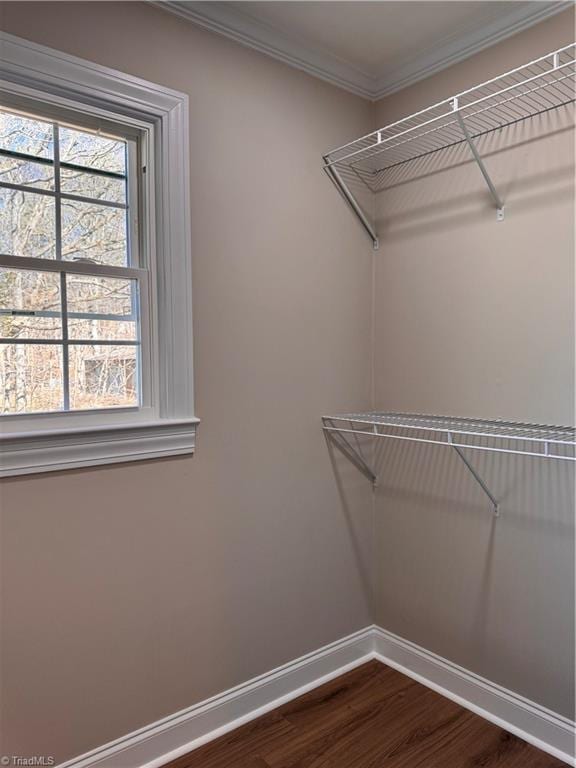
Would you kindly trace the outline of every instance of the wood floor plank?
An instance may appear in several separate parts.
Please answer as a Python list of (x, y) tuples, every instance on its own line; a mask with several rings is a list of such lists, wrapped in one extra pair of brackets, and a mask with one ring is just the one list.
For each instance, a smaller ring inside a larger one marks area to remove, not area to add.
[(294, 736), (295, 728), (275, 710), (232, 731), (186, 755), (179, 758), (169, 764), (169, 768), (229, 768), (233, 766), (240, 768), (269, 768), (260, 756), (260, 752), (268, 742), (273, 743), (289, 741)]
[(388, 690), (379, 702), (367, 701), (366, 706), (362, 706), (361, 696), (355, 702), (355, 706), (350, 706), (340, 713), (334, 728), (317, 729), (315, 719), (302, 725), (290, 744), (282, 743), (271, 743), (264, 756), (272, 768), (290, 768), (293, 764), (303, 768), (320, 763), (325, 755), (331, 760), (336, 756), (346, 754), (350, 760), (356, 759), (356, 752), (376, 743), (374, 737), (384, 735), (380, 723), (393, 716), (398, 719), (414, 717), (413, 708), (421, 696), (420, 686), (405, 677), (401, 686), (390, 696)]
[(566, 768), (563, 763), (396, 671), (376, 661), (372, 661), (298, 698), (222, 737), (168, 764), (164, 768)]
[(352, 730), (338, 734), (329, 748), (323, 752), (319, 758), (306, 768), (324, 768), (331, 765), (338, 765), (337, 760), (352, 768), (376, 765), (388, 766), (400, 756), (405, 765), (410, 765), (410, 760), (414, 755), (426, 752), (428, 740), (438, 732), (444, 732), (459, 718), (467, 717), (466, 711), (458, 708), (439, 706), (432, 696), (432, 692), (414, 684), (411, 688), (403, 690), (396, 696), (368, 710), (367, 717)]

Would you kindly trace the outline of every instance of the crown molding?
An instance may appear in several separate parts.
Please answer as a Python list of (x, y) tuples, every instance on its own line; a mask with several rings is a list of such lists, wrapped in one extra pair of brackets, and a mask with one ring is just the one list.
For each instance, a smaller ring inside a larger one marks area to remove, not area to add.
[(360, 70), (348, 62), (323, 51), (318, 50), (275, 27), (242, 12), (231, 2), (183, 2), (179, 0), (148, 0), (151, 4), (211, 31), (226, 37), (364, 98), (374, 101), (394, 93), (465, 59), (574, 5), (574, 0), (519, 2), (517, 8), (500, 18), (489, 22), (479, 28), (465, 29), (406, 62), (392, 71), (376, 76)]
[(181, 2), (177, 0), (148, 0), (151, 4), (190, 21), (199, 26), (229, 38), (245, 46), (270, 56), (284, 63), (353, 93), (368, 99), (372, 99), (376, 86), (376, 78), (358, 69), (349, 63), (323, 51), (319, 51), (282, 31), (235, 8), (234, 3), (224, 2)]
[(377, 100), (399, 91), (470, 57), (477, 53), (541, 22), (554, 15), (574, 6), (574, 0), (552, 2), (544, 1), (518, 3), (519, 7), (502, 17), (487, 23), (481, 27), (468, 30), (444, 40), (393, 70), (378, 78), (376, 87), (371, 98)]

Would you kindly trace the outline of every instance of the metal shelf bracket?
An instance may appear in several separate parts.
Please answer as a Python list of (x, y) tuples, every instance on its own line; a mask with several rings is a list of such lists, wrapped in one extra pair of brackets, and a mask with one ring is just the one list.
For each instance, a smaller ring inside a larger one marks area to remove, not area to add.
[(379, 242), (378, 235), (351, 191), (339, 172), (333, 165), (328, 164), (328, 160), (324, 156), (324, 170), (347, 202), (354, 213), (368, 234), (372, 241), (374, 250), (378, 250), (379, 246)]
[(479, 153), (477, 148), (459, 109), (458, 99), (456, 96), (453, 100), (453, 109), (456, 115), (457, 119), (466, 141), (487, 185), (492, 198), (496, 207), (496, 217), (497, 221), (504, 221), (504, 204), (495, 187), (484, 163), (482, 158)]
[(327, 439), (331, 441), (352, 464), (372, 483), (373, 487), (377, 486), (378, 479), (375, 472), (365, 459), (360, 450), (359, 446), (353, 445), (349, 439), (341, 432), (332, 427), (325, 428), (324, 432)]
[[(346, 458), (354, 464), (357, 468), (372, 484), (375, 489), (378, 483), (378, 478), (374, 469), (368, 464), (361, 451), (359, 445), (354, 445), (347, 436), (326, 418), (328, 425), (324, 424), (325, 435), (341, 452)], [(485, 482), (465, 455), (460, 446), (453, 444), (452, 433), (447, 432), (447, 444), (452, 447), (491, 503), (495, 517), (499, 517), (500, 513), (498, 501), (488, 488)], [(381, 436), (375, 425), (372, 432), (376, 436)]]
[(489, 499), (492, 505), (495, 518), (500, 516), (499, 508), (499, 503), (489, 489), (484, 481), (464, 454), (460, 447), (452, 444), (452, 438), (450, 433), (448, 433), (448, 441), (452, 446), (454, 450), (472, 475), (475, 480)]
[(466, 455), (470, 451), (477, 451), (536, 458), (549, 461), (576, 462), (576, 428), (572, 426), (556, 426), (515, 422), (447, 416), (388, 412), (366, 412), (322, 416), (322, 423), (325, 434), (342, 452), (375, 486), (377, 481), (376, 472), (365, 459), (361, 439), (374, 438), (403, 441), (440, 446), (453, 449), (469, 471), (490, 502), (495, 516), (499, 517), (499, 502)]

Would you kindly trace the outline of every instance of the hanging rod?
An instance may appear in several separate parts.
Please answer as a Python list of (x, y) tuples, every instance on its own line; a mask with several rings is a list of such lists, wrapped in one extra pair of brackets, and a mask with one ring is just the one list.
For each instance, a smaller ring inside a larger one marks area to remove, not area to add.
[(377, 474), (364, 455), (359, 437), (393, 439), (448, 447), (454, 450), (490, 501), (494, 514), (499, 515), (498, 501), (465, 454), (466, 449), (567, 461), (576, 461), (576, 428), (567, 426), (552, 426), (508, 421), (461, 418), (447, 416), (382, 412), (367, 412), (322, 417), (323, 427), (326, 434), (343, 453), (376, 485)]
[(390, 170), (448, 148), (467, 143), (488, 187), (496, 208), (498, 220), (502, 221), (504, 205), (490, 177), (476, 145), (477, 139), (496, 130), (575, 102), (576, 43), (572, 43), (388, 125), (329, 152), (324, 157), (324, 168), (347, 200), (374, 242), (378, 241), (377, 234), (350, 189), (347, 180), (353, 178), (360, 181), (375, 193), (385, 189)]

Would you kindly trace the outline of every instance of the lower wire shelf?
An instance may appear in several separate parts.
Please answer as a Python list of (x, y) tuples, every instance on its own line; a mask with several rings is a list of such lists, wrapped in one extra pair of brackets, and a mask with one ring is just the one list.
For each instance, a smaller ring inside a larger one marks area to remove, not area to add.
[(465, 454), (466, 449), (568, 461), (576, 461), (576, 427), (555, 426), (497, 420), (474, 419), (446, 416), (388, 412), (368, 412), (364, 413), (353, 413), (322, 417), (323, 428), (326, 434), (343, 453), (376, 485), (377, 479), (376, 473), (365, 456), (359, 437), (382, 438), (445, 446), (454, 450), (466, 466), (491, 502), (495, 515), (499, 514), (498, 502)]

